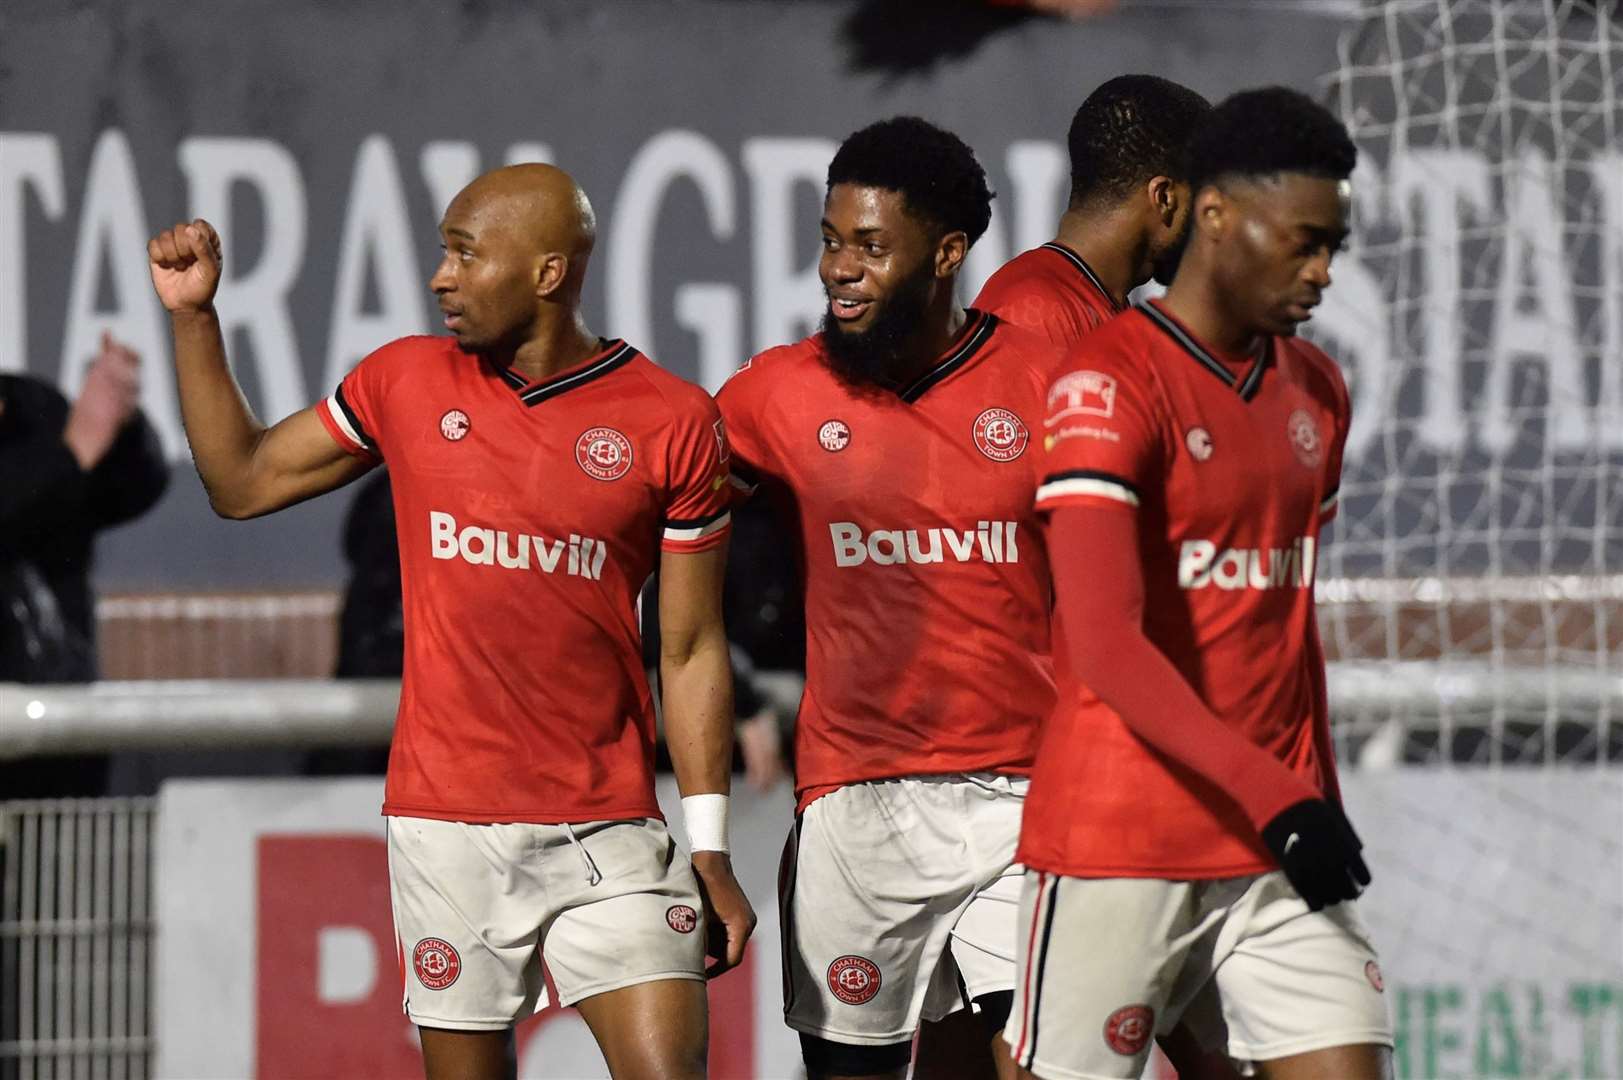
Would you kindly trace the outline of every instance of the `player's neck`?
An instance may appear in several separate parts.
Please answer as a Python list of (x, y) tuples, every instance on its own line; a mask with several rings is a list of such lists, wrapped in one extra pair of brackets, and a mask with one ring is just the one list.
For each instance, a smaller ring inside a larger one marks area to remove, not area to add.
[(589, 331), (577, 312), (570, 318), (563, 318), (543, 323), (532, 337), (510, 355), (493, 357), (533, 383), (545, 381), (558, 373), (579, 364), (601, 349), (600, 339)]
[(961, 334), (968, 316), (949, 289), (944, 291), (940, 300), (931, 304), (910, 352), (908, 370), (900, 381), (905, 386), (933, 368)]
[(1261, 336), (1231, 310), (1215, 280), (1196, 267), (1183, 267), (1159, 303), (1204, 345), (1227, 357), (1248, 356), (1254, 352)]
[(1122, 214), (1071, 207), (1060, 219), (1056, 240), (1082, 258), (1109, 292), (1111, 300), (1119, 307), (1125, 305), (1127, 296), (1141, 281), (1139, 273), (1146, 260), (1145, 245), (1135, 235), (1131, 223)]

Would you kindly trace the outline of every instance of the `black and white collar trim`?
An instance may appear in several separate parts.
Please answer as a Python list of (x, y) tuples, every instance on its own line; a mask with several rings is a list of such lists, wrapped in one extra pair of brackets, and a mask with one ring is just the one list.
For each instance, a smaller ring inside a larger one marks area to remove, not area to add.
[(947, 378), (969, 361), (990, 337), (998, 321), (995, 315), (971, 309), (967, 312), (971, 320), (968, 330), (962, 334), (959, 343), (934, 367), (899, 392), (901, 400), (910, 404), (917, 401), (923, 394)]
[(1098, 276), (1080, 255), (1057, 241), (1051, 241), (1040, 246), (1044, 249), (1052, 251), (1067, 259), (1108, 302), (1113, 310), (1120, 311), (1123, 307), (1117, 303), (1114, 297)]
[(510, 368), (499, 369), (504, 382), (516, 390), (522, 403), (531, 407), (595, 380), (626, 364), (637, 354), (637, 349), (617, 339), (607, 343), (604, 352), (595, 360), (588, 362), (585, 366), (540, 383), (530, 384)]
[(1180, 325), (1152, 302), (1146, 301), (1136, 306), (1155, 325), (1166, 333), (1199, 363), (1238, 393), (1242, 400), (1250, 402), (1260, 387), (1264, 373), (1270, 362), (1272, 349), (1271, 338), (1265, 338), (1259, 347), (1258, 354), (1243, 378), (1237, 376), (1221, 361), (1214, 356)]

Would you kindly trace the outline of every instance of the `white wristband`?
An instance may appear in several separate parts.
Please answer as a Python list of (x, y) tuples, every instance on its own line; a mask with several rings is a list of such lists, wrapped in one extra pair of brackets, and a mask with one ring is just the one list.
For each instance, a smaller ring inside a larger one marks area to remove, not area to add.
[(690, 850), (694, 852), (702, 851), (729, 852), (728, 833), (728, 806), (729, 798), (726, 794), (709, 793), (683, 797), (681, 803)]

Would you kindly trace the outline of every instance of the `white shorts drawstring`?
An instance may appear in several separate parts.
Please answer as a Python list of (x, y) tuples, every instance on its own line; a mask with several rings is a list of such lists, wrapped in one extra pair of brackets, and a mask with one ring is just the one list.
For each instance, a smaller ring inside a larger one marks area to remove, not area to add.
[(562, 827), (571, 843), (579, 853), (586, 871), (586, 880), (589, 885), (596, 886), (602, 879), (602, 875), (589, 853), (574, 832), (570, 824), (562, 823)]

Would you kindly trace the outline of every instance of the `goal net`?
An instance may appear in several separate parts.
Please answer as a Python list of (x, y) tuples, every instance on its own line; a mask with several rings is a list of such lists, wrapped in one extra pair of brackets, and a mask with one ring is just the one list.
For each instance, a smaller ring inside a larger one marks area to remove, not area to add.
[(1392, 0), (1368, 5), (1343, 39), (1328, 96), (1360, 147), (1351, 240), (1314, 331), (1344, 364), (1355, 403), (1339, 520), (1321, 568), (1319, 594), (1327, 650), (1337, 669), (1342, 750), (1349, 760), (1481, 764), (1601, 764), (1623, 762), (1623, 235), (1623, 29), (1611, 0)]

